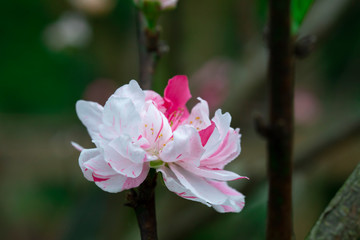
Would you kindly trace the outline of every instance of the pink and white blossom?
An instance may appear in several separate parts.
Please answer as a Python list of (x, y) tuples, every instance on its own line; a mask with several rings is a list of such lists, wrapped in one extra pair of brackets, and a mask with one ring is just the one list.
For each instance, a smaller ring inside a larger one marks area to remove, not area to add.
[(230, 128), (231, 116), (227, 113), (223, 114), (221, 110), (217, 110), (213, 118), (209, 119), (209, 110), (207, 102), (199, 97), (199, 103), (189, 113), (185, 104), (191, 97), (186, 76), (176, 76), (169, 80), (163, 97), (151, 90), (143, 91), (135, 80), (121, 87), (109, 98), (104, 107), (94, 102), (78, 101), (76, 105), (77, 114), (82, 122), (86, 127), (96, 147), (91, 149), (84, 149), (79, 145), (73, 144), (80, 152), (79, 163), (84, 175), (88, 180), (93, 181), (102, 189), (109, 192), (118, 192), (139, 186), (145, 179), (150, 167), (161, 173), (168, 189), (183, 198), (200, 202), (220, 212), (240, 212), (244, 205), (244, 196), (229, 186), (226, 182), (246, 178), (230, 171), (224, 170), (225, 166), (240, 154), (240, 138), (239, 129)]

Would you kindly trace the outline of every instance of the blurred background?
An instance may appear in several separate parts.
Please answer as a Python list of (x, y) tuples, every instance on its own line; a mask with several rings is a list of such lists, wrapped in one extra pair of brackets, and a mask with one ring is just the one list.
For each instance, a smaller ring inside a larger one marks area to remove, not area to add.
[[(116, 88), (138, 77), (138, 57), (135, 24), (135, 11), (131, 0), (70, 0), (56, 1), (34, 0), (2, 1), (0, 10), (0, 230), (2, 239), (140, 239), (133, 210), (124, 206), (126, 193), (112, 194), (104, 192), (83, 177), (78, 164), (78, 152), (70, 146), (70, 141), (75, 141), (85, 147), (93, 147), (90, 138), (75, 114), (75, 103), (79, 98), (103, 103)], [(162, 38), (171, 50), (161, 58), (156, 71), (154, 88), (162, 94), (168, 79), (177, 74), (185, 74), (189, 76), (193, 98), (188, 107), (196, 103), (196, 97), (200, 96), (209, 102), (212, 114), (218, 107), (232, 114), (232, 128), (240, 127), (242, 135), (242, 154), (226, 168), (249, 177), (250, 181), (240, 180), (230, 184), (246, 195), (246, 206), (240, 214), (220, 214), (202, 204), (185, 200), (168, 191), (159, 181), (156, 195), (159, 239), (264, 239), (266, 211), (266, 143), (254, 130), (253, 117), (258, 114), (266, 117), (268, 111), (266, 73), (267, 60), (266, 37), (266, 1), (226, 0), (202, 0), (194, 1), (180, 0), (177, 10), (168, 12), (161, 17)], [(300, 28), (299, 38), (309, 35), (317, 36), (316, 47), (310, 56), (296, 61), (295, 118), (294, 224), (296, 239), (303, 239), (328, 203), (359, 161), (360, 151), (360, 30), (360, 2), (355, 0), (317, 0)]]

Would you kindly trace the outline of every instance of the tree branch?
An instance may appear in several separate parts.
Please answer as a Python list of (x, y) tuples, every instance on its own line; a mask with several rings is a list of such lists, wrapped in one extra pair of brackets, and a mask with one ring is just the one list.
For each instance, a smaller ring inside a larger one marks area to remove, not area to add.
[(360, 238), (360, 163), (358, 165), (342, 187), (331, 201), (314, 226), (306, 240), (330, 240), (334, 239), (351, 240)]
[(270, 133), (267, 138), (268, 142), (268, 170), (269, 188), (266, 239), (271, 240), (275, 239), (280, 240), (287, 240), (291, 239), (293, 230), (292, 227), (292, 170), (293, 166), (292, 162), (293, 154), (293, 107), (294, 85), (294, 59), (293, 42), (291, 38), (290, 25), (290, 0), (271, 0), (269, 3), (270, 10), (269, 21), (270, 32), (269, 37), (269, 45), (270, 51), (268, 76), (270, 87), (270, 118), (269, 129)]
[(144, 89), (151, 89), (152, 82), (155, 71), (156, 64), (161, 54), (161, 50), (159, 42), (159, 38), (160, 32), (157, 30), (151, 31), (145, 27), (143, 14), (140, 10), (137, 13), (137, 31), (139, 54), (139, 78), (140, 86)]
[(128, 192), (127, 197), (128, 202), (126, 205), (134, 208), (140, 230), (142, 240), (156, 240), (158, 239), (157, 235), (155, 203), (155, 191), (157, 175), (156, 171), (154, 169), (150, 169), (148, 176), (146, 179), (136, 190), (132, 189)]
[[(150, 172), (145, 180), (136, 190), (132, 189), (128, 192), (127, 197), (128, 202), (126, 205), (134, 208), (140, 230), (142, 240), (157, 240), (157, 229), (155, 205), (155, 191), (157, 175), (156, 171), (150, 168)], [(150, 89), (151, 86), (156, 64), (160, 56), (159, 31), (151, 31), (145, 27), (143, 14), (141, 11), (137, 11), (137, 30), (139, 54), (139, 67), (140, 77), (139, 81), (142, 89)]]

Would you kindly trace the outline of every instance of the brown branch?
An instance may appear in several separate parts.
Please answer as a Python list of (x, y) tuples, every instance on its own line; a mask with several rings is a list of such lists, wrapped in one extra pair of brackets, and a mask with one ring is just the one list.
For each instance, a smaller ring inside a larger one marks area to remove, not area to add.
[(155, 204), (155, 191), (157, 175), (156, 171), (153, 169), (151, 169), (146, 179), (136, 190), (132, 189), (128, 192), (127, 197), (128, 202), (126, 205), (134, 208), (140, 230), (142, 240), (158, 240), (157, 234)]
[[(157, 174), (154, 169), (150, 169), (150, 171), (144, 182), (136, 189), (132, 189), (128, 192), (127, 197), (128, 202), (126, 205), (134, 208), (138, 223), (142, 240), (157, 240), (157, 229), (155, 205), (155, 191)], [(139, 54), (139, 67), (140, 77), (139, 81), (142, 89), (150, 89), (152, 82), (156, 64), (158, 59), (159, 59), (161, 50), (159, 42), (159, 31), (151, 31), (145, 27), (144, 21), (144, 17), (141, 11), (137, 11), (137, 30)]]
[(270, 51), (268, 76), (270, 87), (270, 121), (269, 125), (270, 133), (268, 137), (268, 170), (269, 188), (266, 239), (289, 240), (292, 236), (292, 170), (293, 166), (292, 162), (293, 154), (293, 106), (294, 84), (294, 75), (293, 71), (294, 67), (293, 43), (290, 30), (290, 0), (271, 0), (269, 3), (270, 14), (269, 23), (270, 30), (269, 35), (269, 45)]
[(139, 54), (139, 78), (140, 86), (144, 89), (151, 89), (152, 82), (155, 71), (155, 67), (163, 49), (161, 47), (159, 43), (159, 37), (160, 33), (158, 30), (152, 31), (146, 28), (144, 21), (144, 17), (142, 12), (138, 10), (137, 17), (137, 31)]
[(342, 187), (331, 201), (311, 231), (306, 240), (320, 240), (324, 239), (329, 240), (335, 240), (340, 239), (345, 240), (360, 239), (360, 163), (358, 165)]

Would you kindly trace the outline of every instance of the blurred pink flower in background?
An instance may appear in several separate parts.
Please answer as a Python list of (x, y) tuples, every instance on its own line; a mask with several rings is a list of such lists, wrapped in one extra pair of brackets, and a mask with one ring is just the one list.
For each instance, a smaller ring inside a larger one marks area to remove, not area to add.
[(295, 121), (297, 124), (304, 125), (311, 124), (315, 122), (319, 117), (321, 110), (321, 106), (319, 100), (315, 94), (309, 90), (308, 90), (301, 88), (296, 88), (295, 90), (294, 107)]
[(86, 88), (84, 94), (84, 99), (96, 102), (102, 105), (104, 105), (110, 96), (114, 93), (117, 88), (116, 86), (117, 86), (116, 82), (112, 80), (103, 78), (99, 78), (90, 83)]
[(116, 2), (115, 0), (69, 0), (70, 4), (77, 9), (88, 14), (93, 15), (103, 15), (108, 13), (112, 11), (115, 6)]
[(241, 150), (239, 129), (230, 128), (231, 117), (229, 113), (222, 114), (219, 109), (210, 121), (208, 103), (199, 97), (199, 102), (189, 114), (185, 104), (191, 97), (186, 76), (176, 76), (170, 79), (162, 97), (154, 91), (143, 91), (135, 80), (121, 87), (109, 98), (104, 107), (97, 103), (82, 100), (77, 102), (76, 109), (79, 118), (86, 127), (96, 147), (91, 149), (84, 149), (77, 144), (73, 144), (80, 152), (79, 163), (84, 175), (89, 181), (93, 181), (102, 189), (109, 192), (118, 192), (139, 186), (145, 179), (150, 168), (162, 173), (166, 187), (182, 198), (200, 202), (215, 209), (220, 212), (240, 212), (244, 206), (244, 196), (227, 185), (227, 181), (245, 178), (223, 168), (239, 155)]
[(193, 74), (191, 78), (192, 86), (194, 86), (196, 92), (201, 98), (206, 99), (209, 105), (210, 110), (213, 111), (221, 106), (224, 102), (228, 96), (229, 92), (230, 78), (229, 74), (231, 66), (231, 62), (227, 60), (223, 59), (213, 59), (213, 60), (206, 62), (198, 71)]

